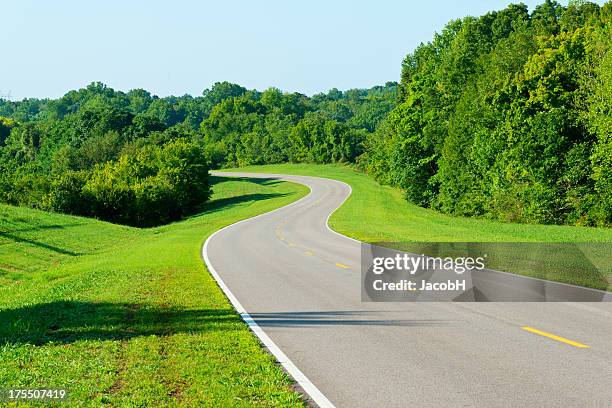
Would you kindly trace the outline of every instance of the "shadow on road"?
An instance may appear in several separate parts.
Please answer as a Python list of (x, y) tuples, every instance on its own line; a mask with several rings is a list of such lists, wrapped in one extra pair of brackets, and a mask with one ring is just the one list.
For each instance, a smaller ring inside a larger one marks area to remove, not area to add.
[(383, 319), (375, 319), (376, 315), (383, 312), (354, 311), (319, 311), (315, 312), (289, 312), (267, 313), (254, 313), (249, 315), (262, 327), (299, 327), (322, 326), (412, 326), (435, 326), (446, 325), (450, 321), (431, 319), (399, 319), (395, 320)]

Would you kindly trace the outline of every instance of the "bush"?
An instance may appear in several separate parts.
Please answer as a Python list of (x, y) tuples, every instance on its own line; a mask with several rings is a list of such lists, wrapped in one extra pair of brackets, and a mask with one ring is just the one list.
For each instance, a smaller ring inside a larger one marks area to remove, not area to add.
[(82, 191), (88, 177), (88, 172), (83, 172), (69, 171), (55, 178), (51, 184), (51, 189), (46, 198), (45, 207), (53, 211), (77, 215), (89, 215), (91, 212), (91, 203), (88, 202)]
[(93, 215), (106, 220), (138, 226), (148, 226), (157, 225), (179, 219), (185, 215), (193, 212), (209, 198), (210, 190), (207, 165), (204, 152), (199, 146), (184, 139), (177, 139), (166, 144), (162, 147), (146, 146), (132, 155), (125, 155), (116, 161), (112, 161), (97, 167), (82, 188), (86, 201), (90, 203)]

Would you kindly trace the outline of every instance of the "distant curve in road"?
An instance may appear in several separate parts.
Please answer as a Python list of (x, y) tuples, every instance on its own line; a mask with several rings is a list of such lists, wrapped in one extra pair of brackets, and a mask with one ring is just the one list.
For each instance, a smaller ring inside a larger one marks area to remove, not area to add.
[(252, 173), (216, 173), (220, 176), (263, 178), (298, 182), (312, 189), (308, 196), (288, 206), (224, 228), (210, 237), (205, 246), (205, 259), (224, 288), (248, 315), (252, 325), (274, 344), (303, 377), (310, 391), (320, 392), (318, 401), (329, 401), (337, 407), (401, 407), (410, 406), (455, 407), (506, 407), (510, 406), (569, 407), (599, 407), (612, 405), (612, 303), (453, 303), (449, 302), (403, 303), (373, 303), (361, 301), (360, 243), (329, 230), (327, 218), (350, 195), (350, 187), (343, 182), (315, 177)]

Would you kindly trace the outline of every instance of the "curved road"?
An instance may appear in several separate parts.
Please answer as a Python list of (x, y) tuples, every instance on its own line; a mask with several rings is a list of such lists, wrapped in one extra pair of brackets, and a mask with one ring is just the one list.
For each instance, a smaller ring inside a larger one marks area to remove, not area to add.
[(262, 335), (270, 339), (331, 403), (339, 407), (483, 407), (560, 407), (595, 407), (612, 406), (612, 303), (367, 303), (361, 301), (360, 276), (360, 243), (331, 231), (327, 226), (327, 218), (350, 195), (350, 187), (338, 181), (312, 177), (241, 173), (215, 173), (215, 175), (281, 179), (305, 184), (312, 190), (308, 196), (286, 207), (227, 227), (210, 237), (205, 246), (205, 259), (227, 293), (239, 302)]

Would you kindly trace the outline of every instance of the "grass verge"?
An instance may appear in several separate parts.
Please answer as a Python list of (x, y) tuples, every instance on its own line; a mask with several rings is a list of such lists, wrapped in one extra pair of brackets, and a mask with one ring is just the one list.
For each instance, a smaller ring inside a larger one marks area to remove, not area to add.
[(200, 248), (206, 237), (225, 225), (283, 206), (307, 194), (309, 189), (299, 185), (271, 180), (247, 179), (232, 180), (213, 178), (213, 199), (202, 213), (187, 220), (152, 229), (136, 229), (87, 219), (0, 205), (0, 388), (65, 388), (72, 406), (304, 406), (300, 396), (292, 390), (290, 380), (265, 351), (238, 316), (206, 270), (200, 257)]

